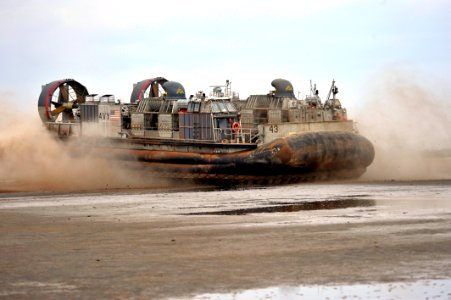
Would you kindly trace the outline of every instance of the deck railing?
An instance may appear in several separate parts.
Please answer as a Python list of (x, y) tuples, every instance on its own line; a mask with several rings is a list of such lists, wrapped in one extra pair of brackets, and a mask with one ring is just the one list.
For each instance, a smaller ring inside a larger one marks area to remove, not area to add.
[(215, 141), (226, 143), (256, 143), (259, 136), (258, 130), (254, 129), (245, 129), (241, 128), (237, 129), (228, 128), (224, 129), (220, 128), (214, 128), (214, 135)]
[[(213, 136), (211, 136), (211, 142), (237, 144), (253, 144), (258, 143), (259, 134), (257, 129), (245, 129), (241, 128), (237, 129), (227, 128), (213, 128)], [(210, 140), (202, 139), (191, 139), (187, 138), (181, 139), (178, 131), (172, 130), (146, 130), (136, 131), (133, 130), (129, 131), (123, 131), (117, 132), (118, 136), (126, 137), (130, 134), (136, 137), (168, 139), (179, 140), (202, 141), (206, 141)], [(48, 130), (57, 133), (59, 137), (80, 136), (82, 135), (80, 123), (71, 123), (47, 122), (45, 124)]]

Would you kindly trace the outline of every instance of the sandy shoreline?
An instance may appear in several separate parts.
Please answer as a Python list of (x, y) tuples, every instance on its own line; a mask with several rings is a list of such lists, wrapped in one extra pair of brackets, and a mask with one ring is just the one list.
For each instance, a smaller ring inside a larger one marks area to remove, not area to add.
[[(448, 200), (451, 185), (443, 183), (417, 190), (415, 199), (406, 199), (402, 191), (406, 186), (393, 186), (386, 199), (376, 189), (368, 192), (368, 186), (350, 185), (315, 185), (236, 191), (209, 191), (193, 192), (93, 195), (42, 195), (0, 199), (0, 275), (0, 297), (15, 299), (81, 298), (86, 299), (107, 299), (187, 297), (210, 292), (226, 292), (281, 285), (388, 282), (427, 279), (451, 278), (451, 206)], [(343, 199), (356, 198), (375, 201), (376, 205), (323, 210), (235, 215), (190, 215), (189, 213), (219, 211), (235, 207), (248, 207), (281, 204), (289, 200), (302, 202), (315, 192), (315, 198), (307, 201), (321, 201), (341, 191)], [(431, 199), (425, 206), (421, 199), (439, 193), (438, 199)], [(389, 197), (397, 198), (393, 205)], [(389, 190), (387, 185), (379, 188)], [(406, 192), (412, 193), (407, 185)]]

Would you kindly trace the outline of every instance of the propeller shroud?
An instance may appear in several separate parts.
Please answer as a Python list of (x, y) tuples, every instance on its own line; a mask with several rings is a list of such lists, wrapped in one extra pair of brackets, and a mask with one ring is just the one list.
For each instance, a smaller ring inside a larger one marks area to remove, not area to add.
[(70, 122), (75, 119), (74, 110), (80, 104), (85, 102), (87, 94), (89, 95), (87, 88), (83, 85), (73, 79), (64, 79), (51, 82), (43, 86), (38, 102), (38, 109), (42, 122), (58, 122), (56, 121)]
[(168, 80), (163, 77), (155, 77), (157, 78), (146, 79), (139, 82), (134, 85), (131, 95), (130, 99), (130, 103), (134, 104), (145, 98), (152, 97), (157, 97), (160, 95), (159, 86), (168, 81)]

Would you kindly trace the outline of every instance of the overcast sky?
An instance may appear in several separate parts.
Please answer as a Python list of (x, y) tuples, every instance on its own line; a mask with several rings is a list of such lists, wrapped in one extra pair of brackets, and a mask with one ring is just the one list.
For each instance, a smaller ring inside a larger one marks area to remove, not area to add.
[[(321, 97), (325, 97), (331, 80), (335, 78), (340, 89), (340, 95), (345, 105), (361, 103), (367, 83), (382, 70), (401, 68), (439, 84), (451, 84), (451, 2), (447, 0), (401, 1), (355, 1), (339, 0), (291, 1), (284, 0), (172, 1), (104, 1), (98, 0), (64, 1), (51, 0), (33, 1), (0, 0), (0, 92), (15, 98), (30, 107), (36, 105), (42, 84), (61, 78), (74, 78), (86, 86), (90, 93), (115, 94), (117, 98), (128, 100), (134, 82), (158, 76), (181, 82), (190, 95), (200, 89), (207, 90), (209, 85), (223, 83), (227, 79), (232, 80), (232, 87), (245, 98), (250, 94), (267, 93), (271, 88), (270, 83), (273, 78), (286, 78), (292, 82), (296, 92), (309, 93), (309, 78), (318, 83)], [(0, 101), (9, 101), (3, 96)]]

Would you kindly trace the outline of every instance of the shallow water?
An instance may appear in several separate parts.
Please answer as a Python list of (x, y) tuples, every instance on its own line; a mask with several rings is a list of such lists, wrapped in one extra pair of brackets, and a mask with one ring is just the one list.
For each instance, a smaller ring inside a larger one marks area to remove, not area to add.
[[(56, 298), (221, 299), (451, 299), (451, 185), (451, 181), (422, 181), (418, 182), (349, 182), (293, 185), (232, 190), (220, 190), (207, 187), (191, 187), (185, 190), (113, 190), (71, 193), (0, 193), (0, 253), (5, 259), (0, 262), (0, 273), (9, 274), (0, 278), (0, 296), (33, 295), (40, 299)], [(61, 289), (55, 286), (71, 287)]]
[(422, 182), (336, 183), (306, 184), (253, 188), (233, 190), (221, 190), (201, 187), (183, 191), (172, 191), (169, 187), (166, 191), (156, 190), (114, 190), (97, 192), (63, 193), (0, 193), (0, 209), (46, 209), (46, 214), (65, 214), (93, 212), (96, 216), (106, 218), (121, 217), (122, 221), (134, 221), (149, 217), (163, 218), (172, 215), (218, 215), (281, 214), (286, 218), (296, 217), (297, 222), (317, 223), (338, 222), (339, 218), (333, 211), (338, 210), (349, 217), (353, 213), (356, 219), (382, 219), (388, 217), (403, 218), (397, 214), (401, 211), (408, 217), (432, 213), (447, 213), (451, 208), (451, 181), (426, 181)]
[(192, 299), (199, 300), (240, 300), (263, 299), (363, 299), (367, 300), (394, 299), (451, 299), (451, 279), (445, 280), (424, 280), (413, 282), (403, 282), (381, 283), (367, 284), (345, 285), (327, 285), (299, 286), (295, 287), (285, 286), (241, 291), (232, 293), (201, 294), (193, 297)]

